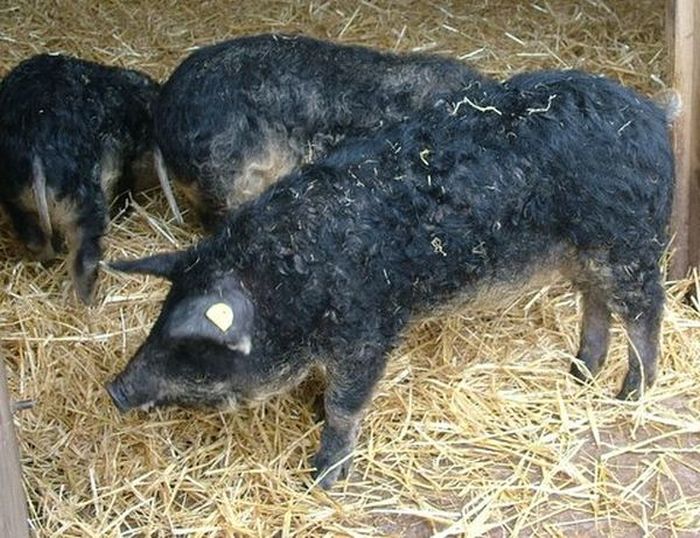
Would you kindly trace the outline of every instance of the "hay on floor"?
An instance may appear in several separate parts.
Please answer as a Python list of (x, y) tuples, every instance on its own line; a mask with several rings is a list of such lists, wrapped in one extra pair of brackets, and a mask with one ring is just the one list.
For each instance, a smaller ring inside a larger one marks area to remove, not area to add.
[[(694, 279), (668, 284), (661, 370), (656, 386), (638, 405), (611, 400), (625, 370), (625, 335), (616, 324), (610, 358), (597, 384), (584, 389), (565, 375), (577, 345), (580, 307), (576, 295), (566, 286), (553, 286), (518, 296), (496, 309), (470, 309), (413, 326), (394, 356), (363, 426), (351, 479), (328, 494), (312, 487), (308, 464), (320, 436), (309, 405), (315, 390), (310, 382), (290, 395), (233, 414), (173, 409), (119, 416), (102, 387), (119, 370), (149, 331), (168, 286), (157, 279), (102, 273), (97, 304), (87, 310), (75, 300), (63, 262), (46, 268), (26, 260), (3, 219), (0, 240), (0, 341), (14, 399), (35, 404), (15, 414), (31, 521), (38, 536), (236, 535), (241, 536), (478, 536), (688, 536), (700, 534), (700, 314), (683, 301)], [(24, 2), (0, 7), (0, 74), (33, 52), (61, 51), (114, 64), (137, 67), (163, 79), (193, 46), (243, 34), (264, 31), (299, 31), (316, 36), (398, 50), (426, 50), (460, 57), (498, 78), (526, 69), (577, 67), (609, 75), (650, 95), (663, 88), (669, 73), (663, 31), (663, 3), (656, 0), (532, 0), (481, 0), (477, 2), (252, 2), (80, 2)], [(174, 225), (159, 192), (139, 196), (137, 211), (111, 225), (106, 242), (106, 258), (137, 256), (192, 244), (199, 232), (192, 225)]]

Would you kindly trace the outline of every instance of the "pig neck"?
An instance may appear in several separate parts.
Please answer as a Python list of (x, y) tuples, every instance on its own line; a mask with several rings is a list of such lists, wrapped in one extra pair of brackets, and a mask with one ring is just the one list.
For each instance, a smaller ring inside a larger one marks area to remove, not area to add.
[(207, 268), (209, 274), (233, 273), (238, 277), (252, 299), (255, 309), (254, 341), (264, 344), (256, 350), (266, 355), (274, 355), (276, 360), (298, 353), (300, 347), (308, 347), (312, 339), (309, 328), (316, 327), (328, 307), (329, 299), (326, 288), (320, 283), (317, 268), (303, 266), (300, 257), (307, 257), (308, 247), (293, 250), (294, 236), (287, 231), (287, 223), (272, 216), (275, 225), (270, 224), (269, 213), (263, 204), (250, 204), (243, 207), (224, 228), (201, 248), (197, 254)]

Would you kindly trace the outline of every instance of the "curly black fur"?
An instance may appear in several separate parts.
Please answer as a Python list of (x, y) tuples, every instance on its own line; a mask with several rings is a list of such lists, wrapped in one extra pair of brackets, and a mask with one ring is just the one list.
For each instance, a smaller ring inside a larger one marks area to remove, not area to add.
[(109, 205), (115, 196), (131, 188), (134, 178), (132, 166), (137, 159), (152, 149), (152, 106), (159, 87), (146, 75), (136, 71), (105, 66), (67, 56), (42, 54), (23, 61), (10, 72), (0, 85), (0, 202), (10, 216), (19, 237), (31, 251), (46, 259), (51, 258), (65, 236), (72, 252), (74, 277), (79, 294), (86, 301), (91, 295), (100, 254), (100, 239), (104, 230)]
[(155, 134), (168, 169), (181, 182), (197, 207), (204, 224), (211, 226), (230, 208), (258, 194), (269, 184), (299, 164), (308, 153), (318, 156), (341, 137), (365, 133), (370, 129), (403, 119), (413, 110), (432, 106), (445, 94), (459, 89), (481, 78), (478, 74), (458, 61), (442, 57), (413, 54), (396, 55), (358, 46), (341, 45), (301, 36), (266, 34), (239, 38), (200, 49), (187, 58), (173, 73), (165, 84), (155, 112)]
[[(495, 286), (521, 283), (543, 268), (557, 269), (583, 292), (584, 315), (579, 359), (571, 370), (581, 379), (598, 371), (606, 355), (611, 311), (620, 314), (631, 338), (629, 369), (619, 397), (635, 396), (652, 383), (655, 375), (663, 300), (659, 264), (665, 244), (673, 187), (673, 162), (664, 112), (645, 98), (609, 80), (573, 71), (544, 71), (516, 76), (503, 84), (485, 81), (453, 96), (446, 105), (364, 139), (348, 140), (325, 158), (287, 177), (233, 214), (218, 233), (188, 251), (115, 264), (118, 269), (166, 276), (174, 282), (159, 318), (145, 343), (109, 389), (122, 409), (148, 403), (209, 403), (259, 397), (297, 381), (314, 365), (320, 365), (329, 382), (325, 394), (326, 425), (315, 462), (325, 487), (347, 470), (347, 464), (328, 470), (351, 452), (359, 419), (399, 334), (411, 317)], [(236, 321), (231, 329), (219, 330), (204, 317), (207, 307), (220, 301), (229, 305)], [(252, 346), (240, 346), (247, 335)]]

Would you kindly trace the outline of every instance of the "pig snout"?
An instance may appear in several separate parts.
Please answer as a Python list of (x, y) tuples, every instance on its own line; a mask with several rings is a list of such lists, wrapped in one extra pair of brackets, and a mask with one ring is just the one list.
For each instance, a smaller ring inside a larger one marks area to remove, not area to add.
[(131, 406), (123, 384), (118, 377), (106, 385), (106, 389), (114, 404), (120, 412), (127, 412), (132, 406)]
[(151, 392), (148, 387), (140, 383), (133, 383), (128, 379), (128, 373), (123, 372), (110, 382), (105, 387), (115, 406), (120, 412), (124, 413), (132, 409), (137, 408), (148, 410), (153, 404), (153, 400)]

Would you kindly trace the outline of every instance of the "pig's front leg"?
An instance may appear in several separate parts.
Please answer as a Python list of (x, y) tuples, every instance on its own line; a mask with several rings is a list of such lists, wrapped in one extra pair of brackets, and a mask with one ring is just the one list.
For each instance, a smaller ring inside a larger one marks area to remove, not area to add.
[(105, 229), (107, 212), (101, 199), (91, 205), (85, 204), (88, 210), (83, 210), (83, 214), (67, 227), (66, 236), (72, 256), (72, 279), (79, 298), (86, 304), (90, 303), (96, 283), (102, 251), (101, 244), (101, 239)]
[(323, 399), (325, 416), (325, 423), (322, 431), (320, 448), (314, 457), (315, 477), (323, 489), (329, 489), (337, 479), (347, 477), (352, 461), (352, 454), (359, 431), (359, 425), (376, 383), (383, 373), (386, 360), (386, 353), (368, 345), (356, 352), (332, 359), (326, 366), (327, 384)]

